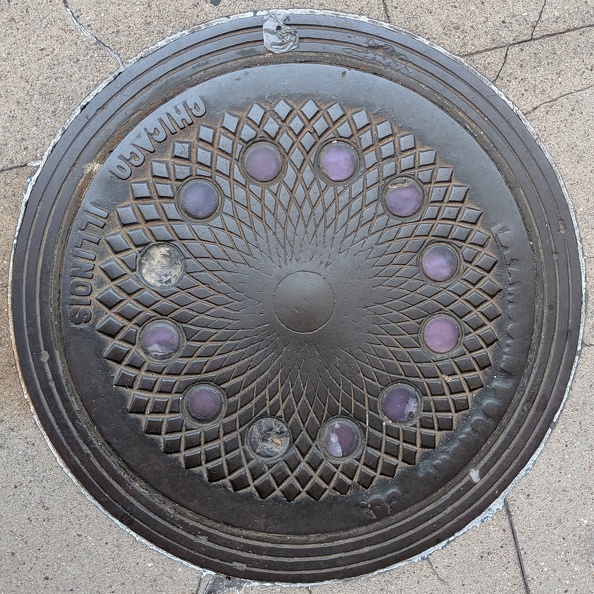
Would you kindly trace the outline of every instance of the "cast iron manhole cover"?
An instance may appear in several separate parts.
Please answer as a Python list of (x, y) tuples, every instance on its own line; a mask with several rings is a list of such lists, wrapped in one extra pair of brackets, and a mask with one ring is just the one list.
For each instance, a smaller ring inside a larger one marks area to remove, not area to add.
[(18, 353), (26, 386), (45, 431), (73, 474), (111, 515), (159, 547), (202, 567), (245, 578), (302, 582), (350, 576), (386, 567), (437, 545), (475, 519), (501, 494), (538, 448), (563, 400), (572, 371), (580, 333), (582, 284), (579, 249), (570, 211), (554, 170), (523, 122), (492, 88), (452, 57), (400, 31), (363, 20), (309, 11), (252, 15), (221, 21), (179, 38), (130, 66), (88, 102), (54, 147), (35, 182), (24, 215), (14, 255), (13, 310)]

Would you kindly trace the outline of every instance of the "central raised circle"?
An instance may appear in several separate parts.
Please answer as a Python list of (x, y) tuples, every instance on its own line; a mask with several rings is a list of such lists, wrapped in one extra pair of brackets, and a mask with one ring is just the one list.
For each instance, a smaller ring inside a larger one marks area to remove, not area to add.
[(310, 333), (318, 330), (328, 322), (334, 310), (334, 293), (326, 279), (320, 274), (308, 271), (299, 271), (290, 274), (283, 278), (278, 284), (273, 296), (274, 309), (278, 319), (286, 328), (298, 333)]

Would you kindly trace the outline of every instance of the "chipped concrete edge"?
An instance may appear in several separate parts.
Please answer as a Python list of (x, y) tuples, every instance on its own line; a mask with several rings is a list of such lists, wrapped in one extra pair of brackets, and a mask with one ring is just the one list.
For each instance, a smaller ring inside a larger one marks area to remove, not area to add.
[(86, 27), (83, 24), (70, 7), (68, 1), (69, 0), (63, 0), (63, 4), (65, 9), (69, 15), (75, 27), (80, 30), (83, 35), (97, 44), (108, 52), (112, 58), (116, 60), (119, 68), (123, 68), (124, 64), (119, 54), (116, 52), (108, 45), (95, 35)]
[[(365, 16), (329, 10), (303, 9), (286, 9), (287, 15), (296, 14), (330, 16), (368, 23), (385, 29), (404, 34), (431, 47), (464, 67), (477, 77), (505, 102), (528, 130), (549, 162), (557, 177), (569, 210), (577, 240), (582, 282), (582, 307), (577, 351), (566, 390), (561, 405), (540, 445), (528, 462), (505, 490), (485, 511), (457, 533), (435, 546), (411, 558), (367, 575), (372, 576), (383, 574), (408, 564), (421, 562), (473, 528), (491, 519), (502, 509), (509, 494), (522, 479), (531, 472), (551, 433), (556, 425), (568, 399), (580, 358), (586, 319), (586, 268), (581, 237), (574, 208), (558, 167), (531, 124), (513, 102), (487, 78), (464, 60), (432, 42), (403, 28)], [(211, 20), (165, 38), (124, 63), (80, 103), (52, 140), (41, 161), (27, 164), (31, 166), (38, 166), (28, 183), (24, 196), (13, 242), (9, 270), (8, 286), (9, 328), (19, 377), (25, 398), (29, 405), (35, 422), (58, 463), (84, 496), (98, 509), (132, 537), (157, 552), (195, 571), (202, 577), (216, 577), (218, 574), (196, 566), (169, 553), (137, 534), (114, 517), (90, 495), (62, 460), (42, 426), (26, 389), (16, 348), (12, 310), (12, 282), (15, 246), (22, 224), (26, 208), (34, 186), (41, 171), (54, 148), (66, 130), (91, 100), (112, 82), (126, 69), (140, 60), (176, 40), (212, 26), (255, 16), (267, 17), (275, 10), (260, 10), (241, 13)], [(357, 580), (353, 578), (305, 583), (266, 582), (245, 580), (241, 592), (245, 587), (262, 586), (275, 586), (283, 588), (307, 588), (320, 585), (343, 584)]]

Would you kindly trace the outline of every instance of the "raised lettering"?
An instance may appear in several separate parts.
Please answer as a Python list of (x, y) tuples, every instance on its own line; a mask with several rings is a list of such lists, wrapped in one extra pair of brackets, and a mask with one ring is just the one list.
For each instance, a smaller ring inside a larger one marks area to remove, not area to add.
[(92, 233), (105, 227), (105, 220), (110, 216), (108, 212), (97, 206), (90, 204), (79, 215), (76, 233), (73, 239), (74, 247), (71, 252), (72, 258), (72, 263), (70, 271), (70, 279), (68, 303), (68, 318), (72, 324), (79, 325), (89, 323), (92, 317), (92, 310), (86, 306), (92, 305), (90, 297), (94, 288), (90, 281), (94, 276), (94, 271), (96, 255), (81, 248), (85, 241), (96, 246), (101, 239)]
[[(88, 204), (86, 207), (86, 212), (92, 214), (96, 215), (101, 218), (105, 219), (109, 216), (108, 212), (92, 204)], [(102, 228), (103, 228), (104, 224), (100, 222), (94, 223)]]
[(72, 307), (69, 312), (69, 319), (72, 324), (77, 325), (85, 324), (90, 322), (92, 318), (92, 314), (90, 309), (82, 307)]
[(206, 112), (206, 108), (204, 102), (198, 97), (193, 99), (191, 103), (187, 102), (186, 103), (191, 112), (194, 116), (199, 117), (203, 116)]
[(164, 128), (168, 130), (171, 134), (175, 134), (177, 131), (172, 122), (169, 118), (167, 113), (164, 117), (160, 117), (158, 121), (161, 123)]
[(155, 142), (160, 143), (164, 141), (167, 137), (167, 133), (162, 125), (155, 125), (153, 132), (149, 134)]
[(369, 503), (372, 511), (376, 518), (381, 519), (385, 518), (390, 512), (390, 510), (385, 500), (381, 496), (376, 496), (371, 499)]
[(193, 121), (188, 112), (185, 104), (181, 107), (175, 106), (169, 113), (169, 115), (181, 130), (193, 123)]
[(120, 156), (114, 167), (110, 167), (109, 171), (114, 174), (121, 179), (124, 180), (128, 179), (131, 175), (132, 171), (130, 167), (127, 163), (123, 161), (121, 156)]
[(393, 489), (383, 496), (381, 495), (377, 495), (365, 502), (361, 502), (359, 506), (365, 514), (376, 519), (383, 519), (397, 509), (398, 504), (401, 494), (399, 489)]
[(94, 253), (87, 252), (79, 248), (75, 248), (72, 253), (73, 257), (86, 260), (93, 261), (97, 258), (96, 257)]
[(90, 234), (80, 231), (77, 235), (77, 240), (75, 244), (76, 247), (81, 248), (84, 241), (86, 241), (96, 245), (100, 242), (100, 238)]
[(149, 153), (152, 153), (156, 150), (152, 142), (147, 129), (145, 128), (142, 134), (137, 137), (134, 142), (133, 146), (137, 148), (141, 149)]
[(126, 146), (116, 158), (114, 163), (108, 170), (124, 181), (131, 176), (132, 168), (141, 166), (146, 160), (146, 153), (155, 153), (155, 143), (161, 143), (170, 135), (175, 134), (194, 123), (193, 117), (202, 117), (206, 112), (206, 106), (200, 97), (194, 97), (173, 105), (144, 128), (142, 132), (134, 139), (130, 145)]
[(86, 211), (81, 214), (81, 220), (78, 228), (81, 230), (85, 230), (88, 226), (88, 225), (92, 225), (96, 227), (103, 228), (106, 224), (102, 221), (98, 220), (88, 212)]
[(73, 261), (71, 276), (75, 278), (79, 278), (92, 279), (93, 277), (94, 264), (90, 262), (80, 261)]
[(90, 295), (92, 292), (92, 285), (85, 281), (77, 280), (73, 280), (70, 285), (70, 294), (73, 296), (84, 297)]
[(133, 149), (129, 149), (127, 157), (124, 156), (132, 166), (137, 167), (143, 164), (145, 160), (145, 157), (143, 153), (132, 148)]

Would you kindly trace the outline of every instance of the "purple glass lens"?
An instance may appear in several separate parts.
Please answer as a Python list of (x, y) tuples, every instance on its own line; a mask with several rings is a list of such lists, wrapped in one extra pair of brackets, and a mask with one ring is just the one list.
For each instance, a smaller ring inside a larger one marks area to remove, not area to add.
[(193, 219), (202, 220), (212, 217), (218, 209), (220, 201), (219, 193), (213, 184), (206, 180), (193, 180), (183, 186), (179, 196), (179, 206), (183, 214)]
[(454, 249), (446, 245), (441, 244), (437, 244), (429, 247), (423, 254), (421, 260), (421, 268), (425, 275), (430, 279), (438, 282), (442, 282), (448, 280), (454, 276), (458, 268), (458, 257)]
[(184, 396), (184, 403), (185, 409), (189, 416), (195, 421), (199, 423), (208, 423), (214, 420), (221, 414), (224, 404), (223, 396), (220, 390), (214, 386), (207, 384), (197, 384), (189, 389)]
[(422, 204), (423, 198), (423, 193), (421, 188), (415, 181), (404, 178), (400, 178), (393, 181), (388, 187), (384, 196), (385, 205), (389, 212), (394, 215), (402, 218), (411, 216), (419, 210)]
[(156, 320), (146, 324), (141, 331), (139, 341), (140, 347), (144, 354), (156, 360), (163, 360), (171, 358), (181, 348), (182, 342), (181, 332), (176, 325), (166, 320)]
[(450, 317), (442, 316), (438, 316), (428, 321), (423, 330), (423, 340), (426, 346), (432, 351), (439, 354), (447, 353), (455, 349), (460, 339), (460, 328), (457, 322)]
[(333, 458), (346, 458), (354, 454), (359, 448), (361, 441), (361, 434), (357, 427), (352, 421), (345, 419), (336, 419), (326, 424), (322, 430), (321, 440), (324, 450)]
[(338, 141), (327, 144), (322, 150), (319, 157), (319, 166), (326, 177), (333, 182), (341, 182), (347, 180), (355, 174), (358, 166), (358, 160), (356, 152), (349, 144)]
[(253, 179), (260, 182), (268, 182), (274, 179), (280, 174), (282, 167), (282, 158), (280, 153), (274, 145), (264, 142), (258, 142), (249, 147), (245, 153), (244, 160), (244, 165), (246, 173)]
[(419, 407), (419, 396), (415, 390), (409, 386), (401, 384), (396, 384), (385, 389), (381, 401), (381, 409), (385, 417), (391, 421), (397, 423), (403, 423), (411, 421), (417, 414)]

